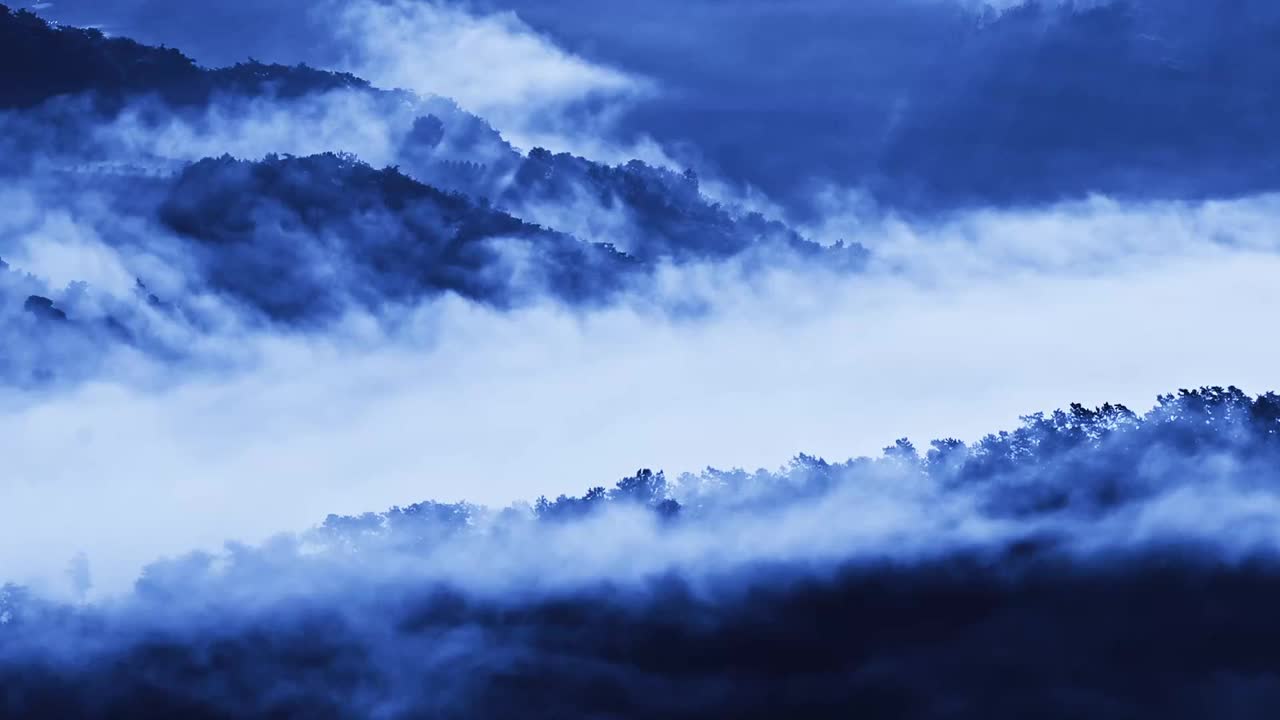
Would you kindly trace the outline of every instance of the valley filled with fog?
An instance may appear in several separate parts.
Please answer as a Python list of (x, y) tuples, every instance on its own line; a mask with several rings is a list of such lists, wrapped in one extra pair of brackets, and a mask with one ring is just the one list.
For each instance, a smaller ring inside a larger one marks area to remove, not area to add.
[(1263, 3), (888, 0), (661, 4), (663, 12), (620, 4), (339, 0), (189, 7), (138, 0), (0, 8), (0, 717), (1101, 717), (1265, 717), (1280, 701), (1265, 607), (1280, 596), (1276, 524), (1280, 516), (1280, 342), (1271, 328), (1280, 306), (1280, 159), (1267, 130), (1280, 101), (1270, 82), (1280, 12)]

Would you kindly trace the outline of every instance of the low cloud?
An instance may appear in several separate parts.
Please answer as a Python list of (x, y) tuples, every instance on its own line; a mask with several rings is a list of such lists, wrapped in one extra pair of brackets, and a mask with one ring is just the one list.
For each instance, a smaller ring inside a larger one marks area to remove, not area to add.
[[(647, 465), (675, 473), (707, 466), (775, 467), (799, 451), (835, 458), (874, 452), (897, 436), (970, 438), (1014, 423), (1019, 415), (1072, 402), (1122, 402), (1141, 409), (1166, 389), (1229, 382), (1254, 391), (1274, 386), (1274, 348), (1258, 324), (1277, 310), (1272, 286), (1280, 261), (1264, 230), (1277, 201), (1261, 198), (1225, 204), (1127, 206), (1101, 201), (1032, 213), (983, 212), (939, 226), (896, 223), (858, 236), (884, 253), (868, 272), (852, 276), (796, 269), (738, 273), (731, 264), (670, 266), (621, 301), (590, 311), (546, 301), (508, 312), (450, 297), (426, 303), (391, 325), (359, 312), (321, 334), (243, 329), (205, 339), (202, 352), (224, 370), (155, 375), (146, 385), (107, 377), (53, 394), (12, 394), (0, 424), (0, 454), (8, 459), (3, 525), (30, 538), (42, 552), (10, 554), (4, 564), (32, 573), (90, 546), (118, 556), (121, 579), (157, 553), (305, 527), (330, 512), (353, 512), (428, 498), (502, 504), (537, 493), (571, 492)], [(55, 504), (66, 523), (34, 521)]]

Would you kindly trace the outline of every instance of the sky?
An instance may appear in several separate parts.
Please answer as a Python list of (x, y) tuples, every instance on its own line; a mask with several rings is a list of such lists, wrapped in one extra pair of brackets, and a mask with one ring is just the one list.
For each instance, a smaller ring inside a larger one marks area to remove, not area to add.
[(828, 185), (866, 188), (881, 203), (918, 213), (991, 203), (1039, 204), (1087, 197), (1092, 192), (1139, 198), (1202, 198), (1248, 194), (1276, 186), (1276, 166), (1266, 145), (1266, 122), (1276, 108), (1267, 83), (1277, 58), (1272, 38), (1280, 12), (1265, 0), (990, 3), (929, 0), (779, 3), (771, 0), (667, 2), (488, 0), (463, 6), (414, 0), (342, 2), (295, 0), (268, 4), (231, 1), (196, 9), (150, 0), (64, 1), (45, 10), (51, 15), (181, 47), (202, 63), (221, 65), (252, 58), (348, 67), (383, 85), (402, 85), (453, 97), (525, 142), (584, 149), (585, 128), (601, 140), (595, 154), (664, 157), (745, 191), (759, 190), (796, 216), (813, 219), (815, 193)]

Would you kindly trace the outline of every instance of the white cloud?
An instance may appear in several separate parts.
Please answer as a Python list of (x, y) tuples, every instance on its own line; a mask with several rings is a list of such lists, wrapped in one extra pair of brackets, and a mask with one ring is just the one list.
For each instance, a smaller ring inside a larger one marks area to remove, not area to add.
[(0, 205), (8, 210), (7, 217), (0, 229), (0, 255), (12, 266), (42, 278), (51, 288), (60, 289), (75, 281), (83, 281), (112, 292), (124, 293), (133, 287), (134, 279), (117, 256), (104, 245), (93, 228), (77, 222), (70, 213), (63, 209), (46, 212), (34, 195), (19, 188), (9, 188), (0, 193)]
[(476, 14), (456, 4), (402, 0), (362, 0), (341, 6), (338, 12), (338, 37), (349, 50), (345, 63), (348, 69), (380, 86), (408, 89), (424, 95), (439, 95), (455, 99), (463, 108), (488, 120), (519, 146), (570, 144), (574, 141), (563, 132), (569, 123), (564, 113), (590, 100), (601, 106), (583, 118), (584, 123), (603, 122), (614, 105), (646, 92), (646, 82), (619, 70), (593, 63), (561, 48), (518, 18), (513, 12)]
[(234, 157), (256, 159), (275, 152), (302, 156), (334, 151), (348, 152), (377, 167), (394, 163), (399, 144), (415, 117), (413, 105), (396, 106), (359, 91), (339, 90), (295, 100), (268, 98), (222, 98), (196, 113), (158, 112), (158, 108), (140, 103), (128, 108), (111, 122), (95, 128), (94, 137), (118, 157), (133, 159), (153, 157), (175, 160), (193, 160), (230, 154)]
[[(8, 576), (62, 565), (78, 550), (89, 550), (98, 574), (124, 578), (157, 554), (304, 527), (332, 512), (355, 512), (431, 498), (497, 503), (606, 484), (645, 465), (674, 473), (706, 466), (777, 466), (800, 450), (835, 458), (876, 451), (899, 436), (972, 438), (1016, 423), (1017, 415), (1074, 403), (1122, 402), (1144, 410), (1161, 391), (1230, 382), (1257, 393), (1276, 386), (1280, 341), (1265, 330), (1280, 308), (1274, 285), (1280, 262), (1268, 229), (1278, 210), (1275, 197), (1225, 203), (1128, 206), (1099, 201), (1034, 212), (980, 212), (929, 228), (894, 221), (856, 236), (879, 246), (889, 260), (866, 275), (846, 277), (782, 270), (749, 280), (721, 267), (669, 269), (633, 302), (602, 310), (576, 311), (549, 304), (506, 314), (451, 298), (422, 307), (408, 329), (388, 335), (369, 322), (354, 322), (327, 336), (237, 335), (214, 340), (237, 369), (188, 377), (163, 389), (112, 379), (48, 396), (9, 397), (10, 410), (0, 415), (0, 456), (5, 458), (0, 527), (27, 543), (0, 543), (0, 566)], [(654, 294), (668, 303), (696, 298), (710, 309), (701, 316), (674, 318), (652, 305)]]

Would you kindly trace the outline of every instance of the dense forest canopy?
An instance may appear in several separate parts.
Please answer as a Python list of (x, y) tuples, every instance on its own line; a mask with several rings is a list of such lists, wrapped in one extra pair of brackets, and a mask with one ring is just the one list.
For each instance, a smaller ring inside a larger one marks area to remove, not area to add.
[[(358, 516), (331, 516), (305, 535), (159, 561), (144, 571), (130, 596), (100, 607), (50, 603), (8, 584), (0, 595), (0, 669), (10, 713), (115, 717), (290, 715), (350, 717), (376, 712), (394, 717), (431, 713), (469, 717), (516, 712), (540, 718), (572, 713), (839, 717), (853, 710), (879, 716), (935, 717), (948, 711), (1009, 718), (1050, 711), (1123, 718), (1152, 711), (1198, 716), (1244, 695), (1264, 705), (1276, 700), (1265, 661), (1274, 638), (1255, 624), (1280, 594), (1272, 531), (1258, 502), (1274, 501), (1280, 446), (1280, 396), (1249, 396), (1234, 388), (1205, 388), (1168, 395), (1142, 417), (1121, 406), (1081, 407), (1030, 416), (1017, 430), (987, 436), (970, 448), (954, 440), (935, 440), (924, 455), (902, 439), (879, 456), (834, 463), (803, 455), (778, 472), (708, 471), (670, 481), (648, 469), (583, 494), (495, 511), (467, 504), (424, 502)], [(859, 508), (898, 504), (897, 511), (947, 515), (950, 498), (970, 503), (994, 525), (977, 534), (942, 523), (917, 527), (922, 536), (864, 536), (810, 523), (873, 523)], [(1185, 494), (1195, 499), (1197, 519), (1161, 513)], [(1231, 536), (1187, 534), (1205, 520), (1233, 525)], [(719, 551), (698, 544), (705, 531), (733, 542)], [(89, 586), (88, 568), (72, 564), (72, 581)], [(1163, 683), (1172, 676), (1189, 679), (1173, 696)], [(563, 562), (594, 567), (579, 573)]]
[[(679, 173), (634, 161), (614, 167), (537, 148), (521, 155), (491, 127), (444, 99), (380, 90), (349, 74), (250, 61), (219, 69), (204, 69), (174, 49), (150, 47), (90, 29), (51, 25), (29, 11), (5, 9), (0, 14), (13, 83), (4, 84), (8, 150), (0, 169), (37, 202), (69, 211), (112, 250), (130, 258), (136, 281), (114, 291), (80, 279), (66, 290), (0, 266), (0, 295), (15, 332), (0, 360), (0, 373), (8, 384), (37, 384), (92, 375), (102, 356), (121, 351), (168, 359), (186, 354), (179, 336), (205, 332), (229, 312), (248, 312), (249, 322), (317, 327), (353, 312), (375, 312), (449, 294), (505, 308), (553, 297), (571, 304), (595, 305), (646, 284), (646, 276), (665, 264), (735, 262), (758, 267), (797, 261), (854, 273), (866, 264), (867, 251), (857, 244), (824, 246), (757, 212), (738, 211), (702, 195), (693, 172)], [(164, 155), (191, 143), (212, 147), (282, 124), (308, 122), (324, 127), (348, 122), (357, 130), (372, 122), (392, 163), (378, 170), (350, 152), (268, 153), (258, 157)], [(603, 229), (575, 222), (582, 215), (617, 218)], [(231, 309), (211, 314), (210, 297)], [(76, 198), (92, 198), (92, 208), (71, 206)], [(354, 107), (363, 114), (349, 121), (338, 117)], [(175, 272), (182, 281), (159, 282)]]

